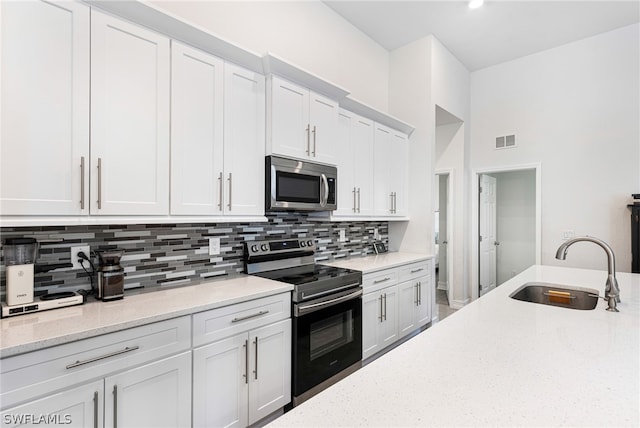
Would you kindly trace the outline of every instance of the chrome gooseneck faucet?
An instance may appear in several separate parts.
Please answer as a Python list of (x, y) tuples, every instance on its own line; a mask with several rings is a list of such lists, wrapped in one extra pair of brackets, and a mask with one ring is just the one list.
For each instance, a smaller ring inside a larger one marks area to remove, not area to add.
[(610, 246), (605, 242), (597, 238), (587, 236), (583, 237), (577, 237), (569, 240), (560, 245), (556, 253), (556, 259), (565, 260), (568, 247), (577, 242), (583, 241), (595, 243), (602, 248), (607, 255), (608, 265), (608, 275), (606, 283), (604, 300), (607, 300), (608, 304), (606, 311), (619, 312), (616, 306), (617, 302), (620, 302), (619, 289), (615, 274), (615, 256)]

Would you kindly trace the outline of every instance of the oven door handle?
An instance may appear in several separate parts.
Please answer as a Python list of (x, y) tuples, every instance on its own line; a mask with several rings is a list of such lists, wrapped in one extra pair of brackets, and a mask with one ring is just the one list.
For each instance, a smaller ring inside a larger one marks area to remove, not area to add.
[(310, 312), (312, 312), (350, 300), (360, 297), (363, 293), (362, 289), (358, 289), (358, 290), (350, 294), (326, 301), (318, 303), (302, 305), (297, 305), (295, 312), (295, 316), (300, 316)]

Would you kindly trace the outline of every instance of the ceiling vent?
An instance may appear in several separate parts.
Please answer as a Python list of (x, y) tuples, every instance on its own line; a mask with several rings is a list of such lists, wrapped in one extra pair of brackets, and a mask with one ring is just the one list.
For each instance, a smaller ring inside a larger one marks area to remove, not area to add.
[(515, 136), (516, 135), (509, 135), (507, 136), (501, 136), (496, 138), (496, 142), (495, 147), (496, 149), (500, 149), (511, 148), (516, 147)]

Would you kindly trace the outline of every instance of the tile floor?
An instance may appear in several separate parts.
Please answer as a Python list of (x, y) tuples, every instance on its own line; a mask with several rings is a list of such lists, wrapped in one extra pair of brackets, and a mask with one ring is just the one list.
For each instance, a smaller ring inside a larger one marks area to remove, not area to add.
[[(456, 311), (456, 309), (452, 309), (449, 304), (445, 290), (436, 289), (436, 304), (438, 312), (439, 318), (439, 322)], [(436, 272), (436, 285), (438, 282), (438, 276)]]

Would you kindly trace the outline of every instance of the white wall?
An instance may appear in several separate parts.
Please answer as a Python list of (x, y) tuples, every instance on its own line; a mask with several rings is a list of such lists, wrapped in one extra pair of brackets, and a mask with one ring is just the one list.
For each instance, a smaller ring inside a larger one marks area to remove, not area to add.
[[(629, 213), (627, 207), (631, 194), (640, 190), (640, 120), (640, 30), (640, 25), (636, 24), (472, 73), (471, 78), (471, 160), (473, 169), (479, 169), (540, 162), (542, 166), (542, 263), (546, 264), (601, 269), (606, 269), (606, 260), (601, 248), (583, 243), (570, 248), (566, 262), (557, 261), (554, 256), (564, 230), (574, 230), (576, 235), (591, 235), (603, 239), (613, 246), (619, 271), (629, 271), (631, 263)], [(495, 151), (495, 137), (515, 133), (518, 148)]]
[(161, 1), (155, 0), (148, 2), (155, 6), (204, 29), (243, 48), (261, 55), (269, 52), (277, 55), (290, 62), (350, 91), (353, 97), (383, 112), (388, 110), (389, 52), (353, 26), (320, 1)]
[(411, 252), (434, 254), (433, 211), (433, 189), (434, 177), (433, 172), (435, 113), (435, 106), (429, 102), (431, 98), (431, 62), (432, 36), (417, 40), (390, 53), (389, 112), (413, 125), (415, 129), (409, 140), (409, 211), (410, 222), (389, 222), (389, 239), (391, 248)]
[(501, 243), (497, 248), (497, 285), (501, 284), (532, 265), (536, 262), (535, 246), (536, 232), (536, 205), (535, 170), (524, 170), (488, 174), (496, 178), (497, 191), (496, 198), (497, 240)]

